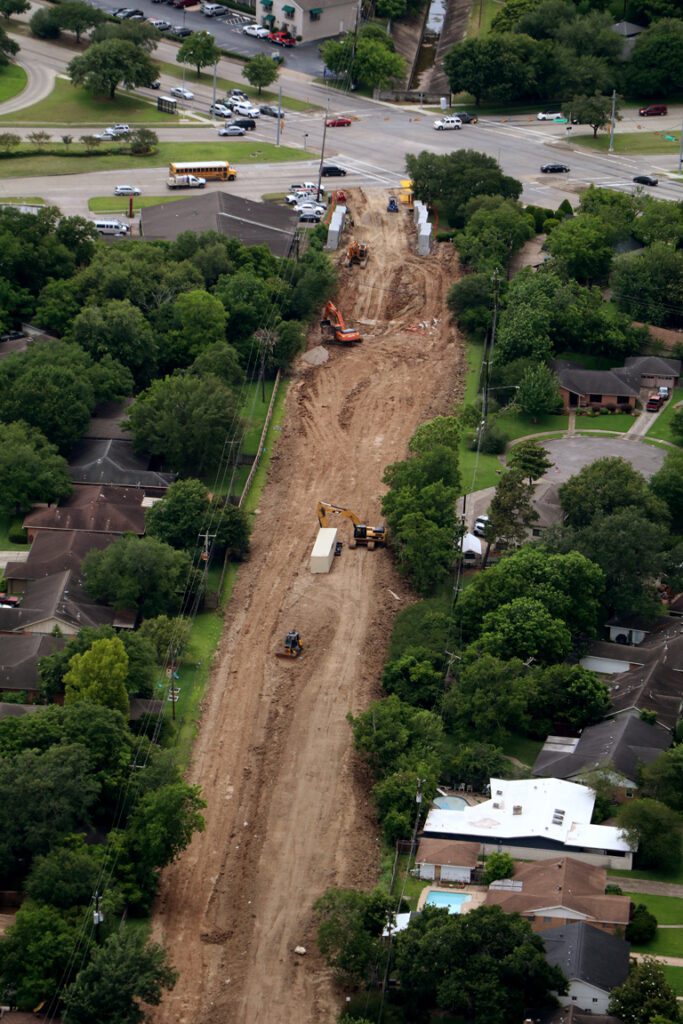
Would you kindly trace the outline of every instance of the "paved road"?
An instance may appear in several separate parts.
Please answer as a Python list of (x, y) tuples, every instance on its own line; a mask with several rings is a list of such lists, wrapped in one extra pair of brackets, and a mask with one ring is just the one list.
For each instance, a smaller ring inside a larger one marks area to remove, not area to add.
[(16, 58), (16, 63), (23, 67), (27, 73), (28, 77), (26, 88), (15, 97), (0, 104), (0, 115), (9, 114), (38, 102), (48, 96), (54, 87), (55, 71), (46, 65), (30, 60), (24, 52)]

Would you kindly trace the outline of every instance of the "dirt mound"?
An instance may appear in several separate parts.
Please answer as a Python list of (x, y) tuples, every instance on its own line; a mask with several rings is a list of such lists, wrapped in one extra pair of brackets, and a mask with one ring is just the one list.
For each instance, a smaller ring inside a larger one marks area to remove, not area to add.
[[(344, 550), (328, 577), (308, 573), (308, 556), (316, 535), (315, 505), (319, 498), (348, 506), (370, 521), (379, 521), (384, 466), (404, 456), (409, 436), (420, 421), (450, 409), (463, 388), (464, 354), (446, 315), (446, 296), (458, 270), (453, 248), (442, 244), (427, 260), (413, 255), (413, 228), (408, 214), (385, 214), (386, 195), (352, 191), (350, 208), (372, 250), (366, 269), (342, 270), (337, 302), (351, 326), (364, 319), (364, 343), (350, 348), (332, 347), (324, 369), (306, 368), (289, 388), (285, 423), (255, 523), (250, 561), (240, 571), (228, 614), (217, 667), (211, 680), (190, 777), (201, 785), (207, 803), (206, 828), (176, 864), (164, 873), (155, 921), (155, 936), (166, 944), (181, 976), (175, 989), (155, 1013), (155, 1021), (173, 1024), (318, 1024), (333, 1020), (337, 1004), (332, 981), (316, 951), (313, 903), (329, 885), (371, 887), (377, 879), (379, 849), (366, 772), (354, 753), (346, 713), (357, 713), (378, 695), (378, 681), (394, 614), (408, 595), (386, 551)], [(294, 662), (274, 659), (288, 629), (300, 629), (306, 653)], [(349, 523), (340, 525), (340, 538), (348, 542)], [(308, 949), (305, 959), (293, 953), (298, 944)], [(315, 327), (310, 343), (320, 341)]]

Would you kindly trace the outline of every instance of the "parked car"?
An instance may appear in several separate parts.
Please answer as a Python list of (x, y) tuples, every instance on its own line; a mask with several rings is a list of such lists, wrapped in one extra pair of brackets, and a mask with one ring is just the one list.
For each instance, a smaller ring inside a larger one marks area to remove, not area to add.
[(134, 186), (128, 185), (117, 185), (114, 190), (114, 196), (139, 196), (142, 194), (140, 189)]
[(651, 412), (658, 412), (664, 402), (664, 398), (659, 392), (654, 392), (649, 395), (646, 405), (646, 411)]
[(130, 13), (133, 13), (133, 9), (125, 8), (120, 8), (113, 11), (113, 17), (122, 20), (126, 19)]
[(156, 81), (152, 83), (150, 87), (154, 90), (159, 90), (161, 87), (161, 82), (160, 80), (156, 80)]
[(668, 107), (664, 104), (653, 104), (639, 109), (639, 116), (666, 116), (668, 113)]
[(318, 214), (320, 217), (324, 214), (326, 207), (319, 203), (303, 201), (294, 205), (293, 209), (298, 213), (311, 212)]
[(242, 136), (246, 134), (246, 129), (236, 124), (229, 124), (221, 127), (218, 131), (218, 136), (225, 137)]
[(247, 24), (242, 27), (242, 33), (254, 37), (264, 39), (268, 38), (270, 34), (269, 30), (263, 26), (256, 24)]
[(180, 9), (192, 7), (197, 5), (197, 0), (172, 0), (172, 6)]
[(249, 97), (246, 92), (245, 92), (239, 88), (235, 87), (230, 90), (228, 97), (232, 99), (248, 101)]
[(302, 211), (299, 215), (299, 223), (312, 223), (319, 224), (321, 220), (321, 214), (314, 211)]
[(667, 400), (670, 396), (670, 390), (668, 386), (661, 386), (658, 388), (660, 397), (664, 400)]
[(240, 117), (235, 119), (232, 123), (237, 126), (243, 128), (247, 131), (255, 130), (256, 126), (256, 123), (254, 119), (249, 117)]
[[(292, 192), (303, 191), (312, 191), (314, 192), (318, 190), (317, 182), (309, 181), (298, 183), (294, 183), (290, 185), (290, 189)], [(319, 192), (324, 193), (325, 189), (321, 187)]]
[(326, 127), (344, 127), (351, 126), (352, 122), (350, 118), (343, 116), (340, 116), (332, 118), (326, 120)]
[(23, 339), (24, 335), (23, 331), (13, 330), (0, 335), (0, 343)]
[(232, 116), (232, 112), (223, 102), (217, 102), (210, 105), (210, 113), (223, 118), (229, 118)]
[(539, 112), (537, 115), (537, 121), (553, 121), (564, 118), (561, 112), (553, 112), (547, 111), (545, 112)]
[(346, 176), (347, 172), (346, 169), (334, 164), (324, 164), (321, 173), (323, 177), (336, 176)]
[(658, 185), (658, 178), (650, 175), (638, 175), (633, 178), (633, 182), (637, 184), (653, 187)]
[(125, 123), (118, 123), (113, 125), (106, 129), (106, 131), (116, 136), (129, 135), (131, 130), (129, 125)]
[(317, 201), (315, 191), (296, 191), (287, 195), (285, 198), (285, 202), (290, 205), (295, 205), (311, 201), (317, 204), (323, 196), (319, 195)]
[(489, 522), (489, 515), (481, 515), (476, 518), (473, 527), (473, 532), (475, 536), (481, 537), (485, 535)]
[(0, 592), (0, 607), (16, 607), (20, 606), (22, 598), (20, 596), (7, 594), (6, 592)]
[(540, 170), (543, 173), (567, 173), (571, 170), (568, 166), (560, 163), (549, 163), (541, 166)]
[(222, 4), (202, 2), (200, 5), (200, 10), (202, 14), (208, 17), (222, 16), (227, 13), (227, 8)]
[(462, 122), (459, 117), (451, 116), (438, 119), (433, 122), (433, 128), (436, 130), (460, 130), (462, 127)]
[(171, 34), (179, 38), (185, 38), (190, 36), (193, 34), (193, 30), (185, 26), (180, 25), (172, 27)]
[(296, 45), (296, 40), (289, 33), (282, 31), (275, 31), (273, 32), (269, 32), (268, 37), (268, 41), (276, 45), (287, 47), (292, 47)]
[(259, 105), (259, 110), (261, 114), (272, 117), (277, 118), (284, 118), (285, 114), (284, 111), (280, 110), (276, 107), (267, 104)]
[(148, 18), (147, 23), (156, 29), (161, 32), (169, 31), (172, 27), (170, 22), (161, 19), (155, 18)]
[(462, 112), (462, 111), (457, 114), (463, 124), (476, 124), (478, 121), (478, 117), (467, 112)]
[(189, 90), (182, 86), (175, 86), (170, 89), (170, 95), (190, 101), (194, 99), (194, 94)]
[(232, 106), (232, 110), (239, 115), (254, 118), (260, 118), (260, 109), (248, 101), (241, 100)]

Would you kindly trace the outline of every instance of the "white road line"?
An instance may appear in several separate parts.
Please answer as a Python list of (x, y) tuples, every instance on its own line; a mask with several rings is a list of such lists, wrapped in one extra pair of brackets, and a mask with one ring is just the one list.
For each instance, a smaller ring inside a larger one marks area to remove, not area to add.
[(347, 169), (366, 176), (385, 184), (394, 185), (398, 184), (401, 180), (401, 175), (397, 172), (360, 160), (356, 158), (348, 157), (341, 153), (333, 159)]

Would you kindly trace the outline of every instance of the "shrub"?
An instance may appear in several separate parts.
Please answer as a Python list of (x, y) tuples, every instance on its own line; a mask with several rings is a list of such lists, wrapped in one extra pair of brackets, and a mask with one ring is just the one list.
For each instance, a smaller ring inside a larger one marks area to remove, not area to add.
[(53, 40), (59, 38), (61, 34), (57, 13), (53, 10), (47, 9), (38, 9), (31, 18), (29, 24), (31, 33), (38, 38)]
[(447, 242), (453, 239), (457, 232), (456, 230), (444, 230), (436, 232), (436, 242)]
[(511, 855), (504, 853), (493, 853), (488, 856), (486, 860), (483, 876), (483, 883), (488, 886), (494, 881), (498, 879), (511, 878), (514, 872), (515, 863)]
[(607, 895), (623, 895), (623, 889), (619, 885), (615, 884), (609, 884), (606, 886), (605, 893)]
[(20, 525), (12, 525), (8, 531), (8, 537), (11, 542), (17, 544), (28, 544), (28, 535), (26, 530)]
[(549, 209), (540, 207), (533, 205), (527, 205), (524, 210), (533, 216), (534, 220), (534, 225), (536, 233), (539, 233), (545, 230), (544, 226), (547, 220), (554, 217), (553, 211)]
[(546, 234), (550, 234), (554, 229), (560, 222), (557, 218), (551, 217), (546, 219), (543, 223), (542, 231)]
[(655, 937), (657, 933), (658, 923), (656, 918), (648, 909), (646, 905), (638, 903), (635, 907), (631, 920), (625, 931), (625, 936), (626, 940), (636, 945), (642, 945), (651, 942)]
[[(501, 454), (505, 451), (507, 444), (507, 439), (504, 433), (494, 422), (485, 427), (481, 440), (480, 451), (485, 454)], [(478, 444), (478, 439), (476, 434), (472, 439), (469, 446), (471, 450), (477, 450)]]

